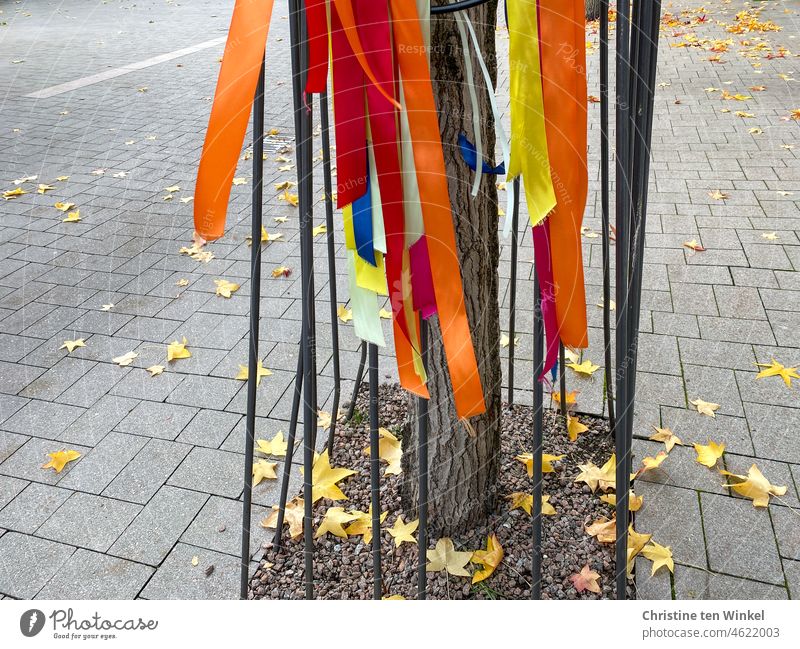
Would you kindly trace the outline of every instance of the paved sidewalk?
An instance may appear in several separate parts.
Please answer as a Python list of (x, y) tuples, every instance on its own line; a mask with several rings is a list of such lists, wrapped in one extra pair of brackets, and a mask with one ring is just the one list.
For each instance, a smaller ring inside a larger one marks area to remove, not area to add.
[[(227, 237), (209, 247), (216, 259), (203, 264), (177, 252), (191, 240), (192, 190), (219, 63), (231, 2), (200, 0), (185, 5), (158, 0), (61, 5), (28, 0), (2, 9), (0, 33), (0, 187), (13, 190), (12, 180), (38, 174), (25, 195), (0, 205), (0, 595), (18, 598), (234, 598), (238, 591), (245, 385), (234, 378), (247, 357), (250, 161), (243, 160), (238, 173), (248, 184), (233, 187)], [(692, 449), (680, 447), (636, 489), (646, 500), (635, 525), (675, 551), (675, 575), (648, 579), (649, 563), (637, 567), (640, 597), (800, 597), (800, 519), (797, 512), (800, 480), (800, 399), (778, 379), (755, 381), (755, 364), (775, 357), (790, 366), (800, 364), (800, 340), (795, 322), (800, 303), (799, 122), (783, 120), (798, 104), (792, 76), (796, 58), (750, 59), (740, 55), (742, 36), (726, 34), (714, 21), (729, 21), (742, 3), (707, 2), (711, 20), (695, 29), (664, 28), (655, 124), (635, 435), (638, 456), (653, 455), (659, 445), (646, 441), (654, 425), (671, 426), (683, 440), (726, 442), (725, 467), (743, 473), (754, 460), (773, 483), (789, 486), (787, 495), (764, 510), (726, 492), (720, 476), (695, 463)], [(257, 433), (266, 437), (287, 429), (300, 326), (299, 250), (295, 211), (270, 193), (273, 184), (292, 177), (274, 158), (291, 138), (287, 12), (283, 3), (275, 11), (270, 34), (266, 124), (279, 132), (267, 142), (265, 226), (284, 238), (264, 247), (261, 355), (273, 374), (261, 381)], [(516, 401), (530, 404), (532, 287), (530, 235), (522, 238), (519, 291)], [(316, 238), (320, 406), (328, 411), (333, 388), (324, 241)], [(587, 357), (602, 365), (600, 239), (585, 238), (591, 345)], [(757, 35), (773, 45), (794, 46), (800, 2), (768, 2), (762, 16), (785, 26), (782, 32)], [(585, 224), (598, 232), (598, 107), (590, 105), (591, 196)], [(568, 378), (583, 412), (603, 412), (601, 372), (592, 379)], [(350, 393), (359, 357), (351, 325), (340, 326), (345, 396)], [(735, 41), (719, 64), (708, 61), (711, 51), (669, 46), (687, 40), (678, 34)], [(274, 481), (255, 488), (253, 552), (266, 537), (258, 522), (277, 497)], [(193, 355), (152, 378), (144, 368), (165, 361), (166, 343), (185, 336)], [(59, 474), (41, 469), (47, 454), (66, 447), (84, 454)], [(722, 404), (715, 419), (701, 417), (687, 402), (697, 398)], [(508, 246), (501, 261), (502, 321), (508, 320)], [(231, 300), (215, 296), (216, 277), (242, 283)], [(74, 202), (82, 221), (64, 224), (54, 202)], [(597, 95), (597, 48), (590, 49), (590, 93)], [(94, 76), (43, 99), (25, 95)], [(745, 102), (721, 100), (721, 89), (755, 96)], [(110, 360), (133, 350), (140, 356), (123, 368)], [(338, 295), (347, 297), (345, 266), (338, 263)], [(68, 354), (61, 344), (82, 337), (87, 345)], [(288, 279), (269, 276), (281, 264), (296, 270)], [(708, 250), (694, 253), (682, 245), (694, 237)], [(381, 373), (389, 380), (395, 373), (386, 355)], [(56, 187), (42, 196), (34, 191), (39, 181)], [(499, 96), (506, 96), (507, 73), (501, 69)], [(508, 42), (500, 31), (498, 45), (501, 62)], [(724, 201), (709, 197), (716, 189), (728, 195)], [(754, 118), (735, 118), (736, 110), (749, 111)]]

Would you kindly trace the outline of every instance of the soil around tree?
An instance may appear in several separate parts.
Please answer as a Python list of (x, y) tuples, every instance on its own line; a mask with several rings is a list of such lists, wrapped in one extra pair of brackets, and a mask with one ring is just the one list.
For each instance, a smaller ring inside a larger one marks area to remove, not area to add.
[[(544, 516), (542, 599), (614, 599), (614, 544), (602, 544), (585, 532), (585, 526), (605, 516), (611, 518), (614, 510), (585, 484), (573, 482), (579, 472), (578, 465), (591, 461), (602, 466), (615, 450), (606, 420), (581, 414), (580, 421), (590, 428), (574, 442), (569, 441), (562, 417), (552, 410), (545, 410), (544, 453), (566, 456), (553, 464), (555, 471), (544, 475), (543, 491), (556, 511), (555, 516)], [(495, 532), (506, 555), (491, 577), (473, 586), (470, 578), (453, 576), (443, 572), (427, 572), (427, 598), (432, 599), (526, 599), (530, 597), (532, 542), (531, 517), (522, 509), (511, 510), (506, 496), (514, 492), (532, 493), (532, 480), (515, 456), (532, 450), (533, 410), (529, 407), (516, 405), (502, 408), (501, 450), (498, 503), (487, 524), (453, 539), (457, 550), (470, 551), (485, 548), (488, 534)], [(371, 599), (373, 594), (372, 546), (357, 535), (344, 539), (328, 534), (314, 541), (314, 579), (316, 599)], [(358, 394), (354, 419), (338, 425), (331, 465), (355, 470), (356, 474), (338, 483), (348, 500), (335, 502), (322, 499), (314, 505), (314, 532), (330, 506), (368, 511), (370, 497), (369, 458), (363, 451), (369, 445), (368, 398), (366, 383)], [(417, 597), (418, 544), (403, 543), (398, 549), (387, 531), (401, 514), (406, 521), (416, 519), (416, 512), (402, 511), (400, 492), (402, 476), (385, 474), (386, 463), (381, 464), (381, 508), (387, 515), (381, 529), (383, 596)], [(250, 599), (299, 599), (305, 597), (303, 539), (291, 540), (285, 525), (283, 549), (277, 551), (270, 543), (249, 585)], [(380, 424), (402, 439), (408, 416), (406, 393), (396, 385), (380, 386)], [(599, 574), (600, 593), (577, 592), (569, 578), (586, 565)], [(630, 580), (628, 598), (635, 597)], [(475, 564), (467, 564), (470, 571), (481, 567)], [(429, 538), (430, 549), (438, 539)]]

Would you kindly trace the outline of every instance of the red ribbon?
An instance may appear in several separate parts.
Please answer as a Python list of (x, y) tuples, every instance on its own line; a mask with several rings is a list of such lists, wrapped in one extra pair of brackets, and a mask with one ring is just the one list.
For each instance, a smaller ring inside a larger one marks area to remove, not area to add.
[(309, 62), (305, 91), (309, 93), (321, 93), (327, 89), (327, 78), (329, 51), (328, 46), (328, 30), (326, 4), (326, 0), (305, 0), (305, 8)]

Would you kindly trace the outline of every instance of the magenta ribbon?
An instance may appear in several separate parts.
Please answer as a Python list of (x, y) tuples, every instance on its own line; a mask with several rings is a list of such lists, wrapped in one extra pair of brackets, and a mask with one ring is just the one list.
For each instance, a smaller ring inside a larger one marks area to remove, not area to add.
[(539, 281), (542, 315), (546, 337), (546, 350), (544, 368), (539, 380), (543, 380), (548, 372), (554, 367), (558, 357), (558, 353), (560, 337), (555, 304), (555, 288), (553, 274), (550, 240), (550, 226), (549, 219), (532, 228), (533, 238), (535, 263)]
[(427, 319), (436, 314), (437, 310), (427, 242), (424, 233), (416, 242), (409, 247), (409, 260), (411, 272), (411, 280), (413, 308), (419, 312), (422, 318)]

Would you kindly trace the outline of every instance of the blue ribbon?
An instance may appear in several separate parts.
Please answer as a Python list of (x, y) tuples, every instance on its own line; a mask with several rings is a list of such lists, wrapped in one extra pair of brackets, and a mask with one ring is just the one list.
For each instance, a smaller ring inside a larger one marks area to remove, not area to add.
[[(458, 139), (458, 144), (462, 157), (469, 168), (476, 171), (477, 152), (475, 146), (468, 139), (464, 133), (460, 133)], [(505, 175), (505, 164), (502, 163), (494, 167), (483, 159), (482, 164), (482, 171), (485, 174), (500, 175)]]
[(352, 206), (354, 236), (358, 256), (375, 267), (377, 264), (373, 244), (373, 232), (372, 217), (371, 194), (369, 177), (369, 173), (366, 174), (366, 188), (364, 194), (360, 197), (354, 200)]

